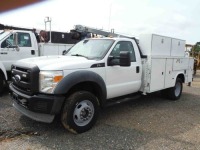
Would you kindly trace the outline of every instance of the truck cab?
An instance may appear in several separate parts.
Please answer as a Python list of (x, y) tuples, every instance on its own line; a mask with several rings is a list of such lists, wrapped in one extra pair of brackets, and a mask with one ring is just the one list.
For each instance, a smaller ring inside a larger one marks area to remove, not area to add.
[(11, 67), (12, 64), (16, 61), (20, 59), (33, 57), (38, 56), (38, 47), (36, 39), (33, 33), (31, 31), (13, 30), (15, 31), (9, 30), (4, 30), (6, 31), (1, 30), (0, 37), (0, 60), (1, 62), (4, 66), (6, 70), (6, 71), (10, 71)]

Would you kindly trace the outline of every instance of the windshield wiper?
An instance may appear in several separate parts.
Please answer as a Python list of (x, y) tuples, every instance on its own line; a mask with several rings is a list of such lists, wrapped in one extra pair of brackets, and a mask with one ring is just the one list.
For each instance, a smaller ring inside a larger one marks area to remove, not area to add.
[(88, 59), (88, 57), (80, 54), (73, 54), (70, 56), (76, 56), (83, 57)]

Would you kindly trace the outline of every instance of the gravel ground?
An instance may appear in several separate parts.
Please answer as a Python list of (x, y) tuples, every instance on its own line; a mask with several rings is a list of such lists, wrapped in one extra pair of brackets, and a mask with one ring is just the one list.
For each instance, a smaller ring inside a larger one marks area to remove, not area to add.
[(141, 150), (147, 149), (148, 150), (172, 150), (170, 149), (177, 150), (185, 149), (189, 150), (200, 149), (200, 116), (199, 118), (200, 110), (200, 70), (195, 77), (191, 87), (184, 85), (183, 94), (180, 100), (174, 101), (167, 100), (161, 97), (158, 92), (136, 100), (107, 108), (101, 111), (99, 118), (95, 126), (88, 132), (77, 135), (75, 135), (65, 130), (57, 119), (51, 124), (40, 123), (32, 120), (20, 114), (12, 107), (12, 103), (7, 92), (0, 97), (0, 150), (14, 150), (55, 149), (61, 149), (65, 150), (76, 149), (92, 149), (90, 150), (98, 149), (103, 150), (107, 149), (128, 150), (134, 149)]

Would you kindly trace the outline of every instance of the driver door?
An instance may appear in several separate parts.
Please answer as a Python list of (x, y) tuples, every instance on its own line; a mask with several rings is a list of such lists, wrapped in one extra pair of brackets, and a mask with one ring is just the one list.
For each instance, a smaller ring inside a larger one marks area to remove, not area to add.
[(126, 67), (122, 66), (119, 65), (119, 59), (114, 60), (114, 65), (109, 65), (109, 61), (108, 63), (108, 66), (106, 68), (106, 75), (107, 95), (107, 99), (112, 98), (129, 94), (136, 92), (140, 89), (141, 83), (141, 65), (140, 58), (135, 55), (136, 54), (134, 49), (133, 44), (131, 41), (119, 41), (115, 46), (110, 54), (111, 57), (119, 58), (120, 51), (129, 51), (131, 56), (131, 65)]

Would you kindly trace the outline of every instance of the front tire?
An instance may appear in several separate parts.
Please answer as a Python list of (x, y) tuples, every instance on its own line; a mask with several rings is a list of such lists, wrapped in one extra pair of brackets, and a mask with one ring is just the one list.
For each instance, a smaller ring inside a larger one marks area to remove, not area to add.
[(1, 72), (0, 75), (0, 94), (2, 94), (4, 89), (4, 78)]
[(93, 126), (96, 122), (98, 115), (99, 103), (97, 99), (92, 93), (85, 91), (78, 91), (69, 96), (66, 101), (61, 115), (61, 121), (64, 127), (70, 131), (70, 132), (77, 133), (82, 133), (87, 131), (93, 127)]

